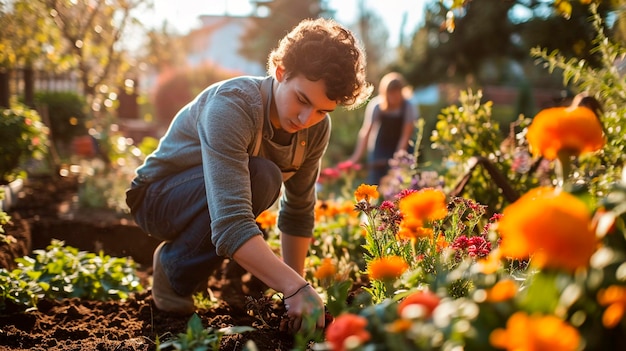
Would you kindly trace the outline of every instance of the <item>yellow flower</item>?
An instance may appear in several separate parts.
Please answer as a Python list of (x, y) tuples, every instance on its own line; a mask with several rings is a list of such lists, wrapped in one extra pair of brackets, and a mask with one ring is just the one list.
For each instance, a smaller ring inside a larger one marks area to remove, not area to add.
[(531, 262), (538, 267), (548, 267), (572, 270), (587, 266), (590, 258), (596, 248), (596, 239), (591, 224), (590, 214), (585, 204), (571, 194), (548, 187), (540, 187), (530, 191), (505, 209), (497, 227), (502, 237), (500, 248), (502, 256), (522, 259), (532, 256)]
[(613, 328), (622, 320), (626, 307), (626, 287), (622, 286), (612, 285), (607, 288), (603, 289), (598, 292), (598, 301), (601, 305), (609, 307), (604, 311), (602, 319), (603, 325), (608, 328)]
[(357, 189), (354, 194), (357, 202), (364, 201), (369, 202), (378, 198), (379, 196), (376, 185), (373, 185), (361, 184)]
[(410, 194), (400, 200), (399, 207), (404, 219), (408, 220), (411, 219), (422, 221), (443, 219), (447, 214), (447, 206), (445, 194), (440, 190), (430, 188), (426, 188)]
[(547, 160), (552, 160), (556, 158), (559, 151), (564, 150), (568, 151), (571, 155), (577, 156), (581, 154), (595, 151), (600, 149), (604, 146), (605, 140), (603, 134), (602, 127), (596, 115), (591, 109), (584, 107), (555, 107), (542, 110), (536, 115), (528, 129), (527, 138), (532, 152), (536, 155), (543, 155)]
[(535, 315), (529, 316), (524, 312), (517, 312), (508, 319), (505, 329), (496, 329), (490, 335), (489, 339), (492, 346), (510, 351), (564, 351), (577, 350), (581, 339), (577, 329), (555, 316), (549, 315)]
[(266, 210), (260, 214), (256, 219), (256, 222), (260, 225), (262, 229), (268, 229), (276, 225), (277, 215), (276, 211), (270, 210)]
[(331, 258), (324, 258), (321, 265), (317, 269), (314, 274), (315, 278), (320, 279), (318, 280), (328, 279), (332, 279), (335, 275), (337, 271), (337, 269)]
[(408, 264), (406, 263), (404, 259), (398, 256), (390, 256), (388, 257), (384, 257), (372, 260), (368, 266), (368, 274), (371, 279), (378, 280), (391, 280), (396, 279), (402, 275), (408, 268)]

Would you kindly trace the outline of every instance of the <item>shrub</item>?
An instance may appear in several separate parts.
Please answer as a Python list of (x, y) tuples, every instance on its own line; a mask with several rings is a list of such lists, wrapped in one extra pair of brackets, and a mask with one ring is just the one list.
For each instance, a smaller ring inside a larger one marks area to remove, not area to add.
[(136, 274), (136, 266), (133, 260), (125, 258), (119, 258), (111, 257), (102, 253), (98, 254), (82, 251), (70, 246), (65, 246), (64, 241), (55, 240), (44, 250), (34, 250), (35, 257), (27, 256), (16, 260), (19, 267), (11, 271), (0, 269), (0, 311), (8, 301), (26, 308), (35, 308), (39, 300), (45, 298), (57, 299), (68, 298), (80, 298), (103, 301), (111, 299), (115, 300), (126, 299), (130, 293), (144, 290)]
[(86, 121), (88, 117), (88, 107), (84, 97), (72, 92), (38, 92), (35, 97), (38, 106), (45, 106), (48, 113), (52, 139), (55, 144), (62, 143), (69, 143), (76, 136), (83, 135), (87, 132)]
[(193, 99), (195, 95), (199, 93), (211, 84), (228, 78), (232, 78), (235, 74), (209, 65), (196, 68), (165, 72), (159, 77), (159, 81), (154, 93), (155, 116), (157, 122), (162, 126), (166, 128), (178, 111)]
[(42, 159), (47, 153), (47, 144), (49, 129), (41, 121), (40, 115), (34, 110), (30, 109), (24, 105), (15, 102), (10, 109), (4, 109), (0, 111), (0, 183), (11, 181), (20, 171), (19, 167), (21, 163), (29, 158), (35, 158)]

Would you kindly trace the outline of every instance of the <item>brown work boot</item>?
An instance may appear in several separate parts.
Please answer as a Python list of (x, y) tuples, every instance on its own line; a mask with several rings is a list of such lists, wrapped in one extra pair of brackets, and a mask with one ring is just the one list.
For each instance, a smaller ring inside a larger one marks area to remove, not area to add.
[(192, 296), (181, 296), (173, 290), (160, 262), (160, 252), (165, 242), (162, 242), (155, 250), (153, 256), (153, 271), (152, 294), (156, 307), (161, 311), (184, 315), (194, 313), (195, 307)]

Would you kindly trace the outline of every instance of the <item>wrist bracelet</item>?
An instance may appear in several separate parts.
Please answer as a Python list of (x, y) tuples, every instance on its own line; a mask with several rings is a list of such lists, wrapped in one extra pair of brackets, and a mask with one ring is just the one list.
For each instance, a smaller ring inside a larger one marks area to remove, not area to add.
[(307, 283), (295, 291), (295, 292), (288, 296), (284, 297), (283, 296), (283, 301), (292, 297), (293, 297), (300, 292), (300, 291), (308, 286), (310, 286), (310, 285), (307, 281)]

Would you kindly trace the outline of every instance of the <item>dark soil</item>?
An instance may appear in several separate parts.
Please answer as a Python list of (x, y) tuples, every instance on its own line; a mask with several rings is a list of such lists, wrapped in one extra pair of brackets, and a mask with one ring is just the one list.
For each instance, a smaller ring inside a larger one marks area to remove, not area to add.
[[(12, 244), (0, 243), (0, 268), (14, 269), (14, 258), (29, 255), (34, 249), (44, 249), (53, 238), (65, 241), (66, 245), (92, 252), (102, 251), (114, 257), (131, 257), (138, 263), (138, 272), (145, 290), (124, 301), (93, 301), (77, 299), (51, 300), (40, 301), (36, 310), (25, 312), (11, 306), (0, 312), (0, 350), (115, 350), (119, 351), (156, 350), (156, 339), (163, 341), (186, 331), (189, 316), (176, 316), (161, 312), (154, 305), (150, 290), (151, 263), (152, 253), (158, 242), (144, 233), (126, 216), (103, 210), (79, 210), (75, 204), (78, 185), (75, 179), (51, 177), (29, 180), (20, 195), (16, 206), (7, 213), (13, 218), (10, 224), (4, 226), (5, 233), (17, 239)], [(282, 304), (274, 302), (264, 295), (265, 287), (232, 262), (225, 261), (223, 269), (206, 284), (219, 301), (214, 308), (196, 311), (204, 327), (217, 329), (232, 326), (253, 326), (255, 331), (223, 337), (220, 350), (242, 350), (248, 340), (253, 340), (258, 350), (291, 350), (294, 346), (293, 337), (278, 329), (284, 311)]]

